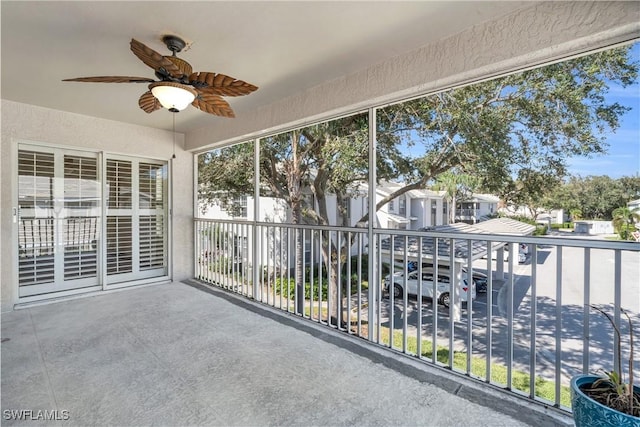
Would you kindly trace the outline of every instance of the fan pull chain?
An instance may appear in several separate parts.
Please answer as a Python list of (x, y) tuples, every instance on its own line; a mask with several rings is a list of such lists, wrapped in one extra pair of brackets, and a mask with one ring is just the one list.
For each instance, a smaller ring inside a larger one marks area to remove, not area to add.
[(176, 153), (175, 155), (176, 149), (175, 151), (176, 145), (176, 136), (175, 123), (175, 119), (176, 113), (172, 113), (173, 119), (173, 152), (172, 159), (175, 159), (176, 157)]

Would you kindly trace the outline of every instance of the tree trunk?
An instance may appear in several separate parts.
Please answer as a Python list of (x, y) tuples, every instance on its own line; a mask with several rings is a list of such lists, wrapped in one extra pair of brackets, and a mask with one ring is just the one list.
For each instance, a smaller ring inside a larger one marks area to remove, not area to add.
[(340, 284), (338, 280), (338, 270), (340, 267), (340, 263), (338, 262), (337, 255), (333, 242), (329, 238), (323, 241), (322, 252), (323, 262), (327, 270), (328, 288), (327, 292), (328, 314), (328, 321), (330, 325), (339, 326), (338, 319), (338, 315), (339, 311), (342, 307), (342, 301), (338, 297), (338, 288)]
[[(294, 276), (296, 293), (295, 298), (296, 314), (303, 315), (304, 311), (305, 293), (303, 277), (303, 260), (304, 254), (302, 230), (294, 228), (294, 241), (295, 253)], [(293, 206), (292, 213), (293, 218), (292, 219), (293, 224), (300, 224), (301, 212), (300, 203), (298, 203)]]

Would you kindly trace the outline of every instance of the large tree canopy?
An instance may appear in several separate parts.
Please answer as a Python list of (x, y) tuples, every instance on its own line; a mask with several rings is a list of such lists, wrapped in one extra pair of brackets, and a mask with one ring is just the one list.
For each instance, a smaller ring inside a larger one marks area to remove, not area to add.
[[(377, 118), (377, 176), (379, 180), (402, 180), (408, 185), (379, 203), (378, 207), (401, 194), (414, 188), (425, 188), (440, 174), (454, 168), (475, 178), (483, 191), (494, 192), (508, 199), (538, 198), (566, 175), (567, 159), (576, 156), (591, 156), (606, 152), (606, 137), (620, 126), (619, 120), (627, 108), (606, 99), (609, 85), (614, 82), (624, 87), (637, 82), (638, 64), (631, 61), (629, 46), (606, 51), (381, 108)], [(367, 124), (366, 115), (357, 115), (315, 125), (262, 140), (260, 150), (261, 182), (276, 197), (295, 204), (306, 193), (322, 197), (324, 193), (344, 194), (361, 182), (366, 182), (368, 173)], [(253, 147), (241, 145), (200, 156), (200, 199), (207, 204), (223, 193), (253, 193), (249, 180), (253, 170)], [(328, 219), (310, 208), (308, 219), (322, 223)]]
[[(621, 47), (412, 100), (378, 109), (376, 135), (376, 172), (378, 180), (402, 180), (406, 185), (378, 202), (376, 208), (413, 189), (426, 188), (441, 174), (454, 168), (459, 172), (473, 177), (481, 189), (514, 200), (537, 198), (548, 190), (548, 182), (556, 183), (566, 174), (567, 160), (573, 156), (588, 156), (606, 152), (606, 134), (616, 130), (625, 107), (607, 99), (608, 86), (613, 82), (625, 87), (637, 81), (638, 65), (630, 60), (630, 47)], [(350, 197), (368, 177), (368, 125), (366, 113), (315, 125), (260, 140), (260, 185), (268, 194), (286, 201), (291, 210), (294, 223), (307, 222), (329, 225), (328, 194), (337, 195), (338, 199)], [(199, 180), (201, 201), (206, 203), (228, 194), (253, 193), (253, 187), (248, 182), (253, 170), (253, 149), (241, 145), (206, 154), (200, 157)], [(332, 247), (323, 249), (325, 263), (332, 259)], [(308, 204), (312, 194), (316, 204)], [(366, 214), (359, 223), (369, 220)]]
[(640, 197), (640, 176), (627, 176), (616, 179), (606, 176), (589, 176), (585, 177), (571, 176), (567, 181), (558, 185), (544, 197), (540, 200), (540, 204), (548, 208), (560, 208), (570, 212), (580, 210), (580, 217), (584, 219), (590, 219), (609, 220), (614, 218), (613, 213), (617, 208), (626, 207), (627, 203)]
[(605, 96), (611, 81), (626, 87), (637, 80), (638, 64), (630, 62), (628, 46), (599, 53), (418, 99), (380, 110), (387, 120), (380, 120), (380, 131), (413, 129), (421, 138), (414, 138), (415, 151), (425, 153), (415, 157), (416, 168), (413, 181), (427, 182), (430, 174), (456, 166), (463, 172), (478, 177), (484, 190), (507, 196), (514, 193), (519, 177), (526, 179), (536, 175), (563, 177), (566, 172), (567, 159), (573, 156), (587, 156), (606, 152), (606, 135), (618, 129), (620, 116), (627, 110), (616, 102), (608, 102)]

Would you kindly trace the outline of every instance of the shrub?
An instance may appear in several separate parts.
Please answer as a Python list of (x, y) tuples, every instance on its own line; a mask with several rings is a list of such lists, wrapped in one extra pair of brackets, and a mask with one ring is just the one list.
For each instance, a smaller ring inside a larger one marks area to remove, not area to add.
[(531, 218), (525, 216), (517, 215), (515, 216), (504, 216), (511, 219), (512, 219), (529, 224), (534, 225), (538, 224), (536, 222), (536, 221)]
[[(282, 287), (282, 295), (293, 298), (295, 294), (295, 278), (280, 280), (278, 277), (273, 284), (276, 294), (280, 294)], [(322, 300), (326, 301), (328, 297), (328, 279), (323, 278), (322, 285)], [(357, 276), (353, 277), (350, 289), (350, 294), (353, 295), (358, 292)], [(313, 286), (313, 299), (318, 301), (318, 279), (314, 277)], [(311, 287), (310, 282), (305, 282), (305, 295), (304, 297), (307, 301), (311, 299)], [(365, 293), (368, 289), (368, 281), (363, 280), (360, 286), (360, 291)], [(340, 294), (344, 299), (347, 295), (346, 284), (344, 283)]]
[(569, 222), (565, 222), (561, 224), (553, 223), (550, 226), (550, 228), (555, 230), (562, 229), (572, 229), (573, 227), (573, 223)]
[[(361, 277), (363, 281), (369, 281), (368, 272), (369, 272), (368, 265), (368, 254), (363, 254), (361, 257)], [(357, 281), (358, 257), (359, 256), (355, 255), (350, 257), (351, 269), (352, 284)], [(390, 269), (388, 263), (381, 263), (381, 276), (383, 277), (389, 274)], [(342, 276), (346, 275), (347, 269), (347, 265), (345, 262), (342, 267)]]
[(546, 235), (548, 231), (548, 229), (547, 225), (538, 225), (533, 233), (534, 236)]
[[(278, 296), (282, 290), (282, 296), (288, 296), (293, 299), (295, 292), (295, 279), (283, 279), (277, 278), (274, 282), (275, 291)], [(322, 284), (322, 288), (321, 292), (322, 300), (327, 300), (328, 280), (323, 277)], [(304, 299), (311, 300), (311, 286), (310, 282), (305, 282), (304, 287)], [(314, 278), (313, 283), (313, 300), (318, 300), (318, 291), (319, 283), (317, 278)]]

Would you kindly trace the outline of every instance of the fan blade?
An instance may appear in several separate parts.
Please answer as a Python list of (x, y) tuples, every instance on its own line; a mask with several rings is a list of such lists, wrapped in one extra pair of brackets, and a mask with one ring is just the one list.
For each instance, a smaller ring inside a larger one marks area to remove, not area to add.
[(196, 89), (199, 92), (198, 95), (192, 103), (193, 106), (207, 113), (230, 118), (235, 117), (235, 114), (227, 102), (218, 95), (203, 93)]
[(227, 96), (239, 96), (246, 95), (258, 89), (258, 87), (240, 80), (222, 74), (209, 72), (197, 72), (191, 74), (189, 77), (189, 83), (198, 89), (207, 94)]
[(143, 83), (154, 82), (155, 80), (143, 77), (116, 76), (96, 76), (94, 77), (84, 77), (68, 79), (61, 80), (64, 81), (87, 82), (110, 83)]
[(143, 62), (150, 67), (159, 72), (162, 68), (171, 76), (177, 78), (182, 78), (182, 73), (179, 67), (169, 59), (140, 42), (132, 38), (130, 45), (131, 51)]
[(138, 102), (141, 109), (147, 113), (151, 113), (163, 107), (158, 100), (153, 95), (151, 91), (146, 91), (140, 98)]

